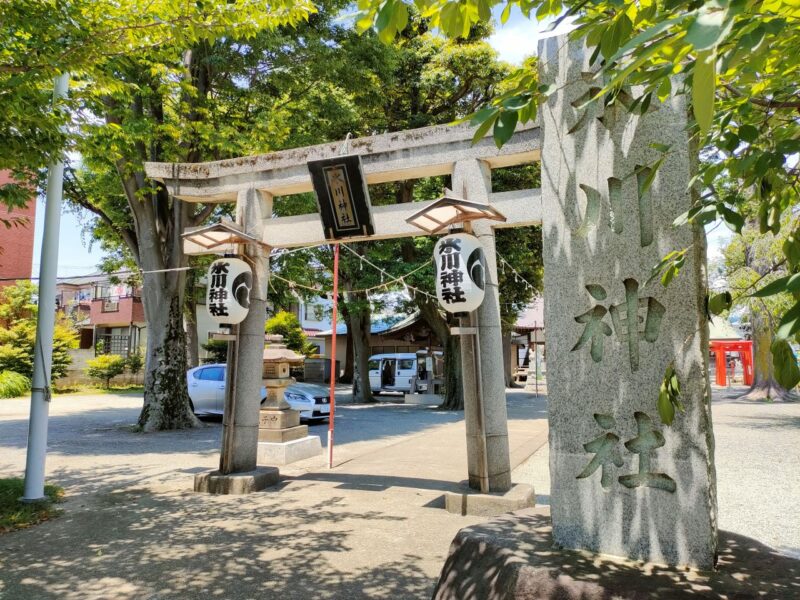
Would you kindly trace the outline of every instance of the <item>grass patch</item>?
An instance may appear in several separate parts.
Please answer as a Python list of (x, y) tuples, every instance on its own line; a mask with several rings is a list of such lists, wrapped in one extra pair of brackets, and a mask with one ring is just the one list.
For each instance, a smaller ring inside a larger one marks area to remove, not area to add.
[(11, 371), (0, 371), (0, 398), (15, 398), (30, 393), (31, 383), (30, 379), (18, 373)]
[(144, 387), (138, 384), (125, 384), (113, 385), (109, 388), (97, 387), (86, 385), (76, 385), (65, 387), (53, 387), (54, 395), (60, 396), (64, 395), (87, 394), (97, 395), (102, 394), (131, 393), (143, 393)]
[(53, 506), (63, 499), (64, 493), (62, 488), (52, 485), (45, 485), (45, 500), (35, 503), (24, 503), (20, 501), (24, 491), (24, 480), (20, 478), (6, 478), (0, 480), (0, 534), (17, 529), (29, 527), (57, 516), (61, 511)]
[[(143, 385), (137, 384), (120, 384), (114, 385), (108, 389), (87, 385), (53, 386), (52, 391), (54, 396), (64, 396), (84, 394), (100, 395), (103, 394), (139, 394), (143, 393), (144, 389)], [(30, 397), (30, 389), (26, 392), (16, 397), (16, 399)], [(5, 399), (0, 395), (0, 401)]]

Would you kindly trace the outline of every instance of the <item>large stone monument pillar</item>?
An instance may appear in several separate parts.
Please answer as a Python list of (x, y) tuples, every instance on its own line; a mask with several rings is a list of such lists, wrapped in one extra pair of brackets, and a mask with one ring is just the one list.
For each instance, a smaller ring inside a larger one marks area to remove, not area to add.
[[(483, 244), (487, 265), (487, 277), (484, 301), (477, 310), (478, 340), (478, 353), (480, 381), (477, 380), (472, 335), (464, 335), (461, 339), (462, 366), (467, 444), (469, 487), (480, 490), (483, 444), (481, 437), (478, 393), (482, 403), (489, 492), (505, 492), (511, 488), (511, 479), (506, 406), (501, 324), (499, 306), (494, 234), (489, 221), (474, 221), (473, 233)], [(491, 176), (489, 167), (480, 160), (465, 160), (456, 163), (453, 171), (452, 182), (453, 191), (470, 201), (488, 203), (491, 190)]]
[[(556, 90), (541, 108), (545, 318), (547, 332), (550, 444), (551, 504), (554, 539), (558, 545), (651, 561), (711, 568), (716, 554), (716, 497), (709, 387), (707, 381), (708, 334), (705, 312), (705, 243), (702, 231), (671, 226), (675, 218), (689, 208), (693, 198), (687, 186), (693, 174), (693, 154), (687, 135), (687, 108), (684, 96), (671, 96), (663, 105), (654, 100), (642, 117), (626, 109), (638, 91), (624, 90), (615, 106), (603, 109), (603, 102), (581, 106), (602, 88), (589, 64), (590, 52), (563, 37), (544, 39), (539, 48), (541, 81)], [(659, 389), (667, 368), (673, 366), (681, 387), (685, 413), (677, 412), (672, 427), (661, 422), (657, 408)], [(665, 289), (658, 280), (647, 284), (652, 267), (668, 252), (690, 247), (682, 272)], [(647, 178), (665, 146), (670, 146), (648, 190)]]

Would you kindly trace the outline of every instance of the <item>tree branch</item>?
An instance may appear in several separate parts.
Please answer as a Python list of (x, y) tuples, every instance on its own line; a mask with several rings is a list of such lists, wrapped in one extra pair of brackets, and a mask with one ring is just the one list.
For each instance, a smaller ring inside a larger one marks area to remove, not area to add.
[(211, 203), (203, 205), (201, 210), (190, 217), (189, 222), (190, 226), (198, 226), (202, 224), (213, 212), (216, 208), (216, 204)]
[[(767, 108), (792, 108), (800, 110), (800, 99), (792, 101), (779, 101), (753, 97), (749, 97), (748, 101), (755, 105)], [(723, 86), (737, 97), (742, 97), (746, 95), (731, 84), (726, 84)]]

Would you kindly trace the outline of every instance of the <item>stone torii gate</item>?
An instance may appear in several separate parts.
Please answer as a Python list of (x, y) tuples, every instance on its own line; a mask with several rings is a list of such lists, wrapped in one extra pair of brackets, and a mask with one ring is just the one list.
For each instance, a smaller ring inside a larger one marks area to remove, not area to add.
[[(545, 279), (545, 319), (548, 330), (548, 406), (553, 537), (558, 545), (657, 562), (711, 568), (716, 554), (716, 492), (708, 378), (708, 335), (705, 311), (705, 241), (702, 230), (672, 227), (673, 220), (692, 205), (694, 191), (686, 187), (694, 172), (685, 96), (674, 95), (644, 111), (629, 111), (636, 89), (613, 105), (586, 104), (598, 91), (589, 51), (559, 36), (540, 43), (540, 81), (555, 90), (540, 110), (540, 123), (521, 127), (500, 151), (488, 137), (473, 145), (469, 127), (433, 127), (352, 140), (350, 151), (361, 155), (368, 184), (450, 174), (454, 191), (468, 200), (489, 204), (506, 216), (506, 223), (475, 222), (474, 231), (485, 247), (489, 285), (478, 314), (486, 445), (490, 491), (506, 491), (511, 486), (493, 228), (543, 224)], [(191, 202), (237, 202), (237, 221), (246, 233), (272, 247), (300, 247), (327, 243), (317, 214), (272, 219), (273, 197), (312, 190), (306, 162), (340, 155), (339, 142), (287, 151), (202, 164), (146, 164), (147, 175), (164, 183), (172, 195)], [(239, 399), (232, 423), (237, 430), (234, 465), (239, 472), (256, 468), (259, 374), (263, 348), (268, 258), (261, 245), (247, 249), (257, 268), (250, 314), (240, 325), (239, 362), (234, 384)], [(463, 368), (469, 484), (477, 489), (481, 470), (476, 387), (472, 368)], [(497, 193), (491, 192), (491, 169), (542, 160), (542, 189)], [(421, 234), (404, 221), (426, 203), (414, 203), (373, 208), (376, 240)], [(682, 406), (670, 427), (660, 422), (656, 409), (661, 383), (670, 372), (680, 385)], [(668, 288), (647, 281), (652, 267), (668, 252), (689, 247), (681, 273)], [(472, 365), (471, 342), (461, 338), (463, 365)]]
[[(524, 127), (500, 150), (489, 137), (472, 145), (473, 130), (466, 125), (455, 127), (439, 126), (350, 140), (350, 153), (361, 155), (366, 181), (371, 184), (451, 174), (453, 189), (470, 201), (490, 204), (507, 218), (504, 223), (475, 222), (473, 232), (484, 244), (489, 275), (486, 296), (478, 314), (483, 408), (484, 434), (480, 431), (472, 343), (462, 337), (463, 378), (468, 460), (468, 476), (471, 488), (480, 488), (481, 454), (485, 441), (489, 491), (509, 491), (511, 480), (502, 356), (496, 349), (502, 347), (493, 228), (541, 224), (541, 190), (522, 190), (500, 193), (491, 192), (491, 169), (532, 163), (540, 158), (540, 130), (535, 124)], [(273, 199), (277, 196), (313, 191), (307, 161), (338, 157), (341, 153), (341, 143), (331, 143), (262, 155), (201, 164), (174, 164), (152, 163), (146, 164), (147, 175), (164, 183), (172, 196), (191, 202), (236, 202), (236, 220), (245, 233), (263, 241), (270, 248), (310, 247), (328, 243), (318, 213), (287, 217), (272, 218)], [(236, 431), (232, 462), (238, 473), (256, 469), (258, 410), (260, 362), (264, 347), (263, 335), (269, 258), (262, 248), (251, 246), (247, 253), (256, 264), (254, 289), (249, 316), (239, 325), (238, 359), (234, 387), (238, 395), (232, 422)], [(425, 235), (422, 231), (406, 223), (406, 219), (434, 201), (373, 207), (374, 235), (348, 238), (348, 242)], [(187, 241), (187, 253), (195, 250)]]

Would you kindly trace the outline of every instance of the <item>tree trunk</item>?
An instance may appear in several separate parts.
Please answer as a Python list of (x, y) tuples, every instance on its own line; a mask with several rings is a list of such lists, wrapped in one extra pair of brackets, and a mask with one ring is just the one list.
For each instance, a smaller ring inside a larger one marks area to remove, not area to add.
[(775, 379), (771, 353), (772, 337), (772, 330), (768, 317), (758, 310), (751, 310), (751, 315), (753, 342), (753, 383), (749, 390), (738, 398), (745, 400), (772, 400), (797, 401), (798, 397), (793, 393), (780, 385)]
[(512, 337), (513, 331), (508, 331), (502, 330), (502, 345), (504, 368), (504, 376), (506, 387), (509, 388), (518, 387), (513, 380), (513, 375), (516, 364), (515, 356), (512, 356)]
[(435, 334), (442, 344), (444, 361), (444, 397), (441, 408), (451, 410), (463, 410), (463, 392), (461, 372), (460, 342), (458, 337), (450, 334), (448, 322), (441, 313), (437, 303), (420, 294), (415, 296), (414, 300), (420, 311), (422, 317)]
[(187, 356), (189, 368), (197, 367), (200, 363), (199, 356), (199, 337), (197, 327), (197, 307), (194, 284), (194, 277), (192, 276), (191, 282), (187, 289), (187, 294), (184, 317), (187, 345)]
[(359, 310), (355, 311), (349, 310), (348, 332), (353, 341), (353, 374), (352, 389), (353, 401), (367, 403), (376, 401), (372, 394), (370, 385), (368, 364), (371, 353), (370, 338), (371, 320), (368, 305), (368, 300), (360, 295), (349, 295), (351, 301), (356, 297), (361, 300)]
[[(142, 286), (148, 331), (144, 388), (144, 405), (138, 420), (139, 426), (146, 432), (169, 429), (178, 429), (199, 426), (199, 422), (191, 411), (186, 381), (186, 341), (183, 326), (182, 294), (172, 286), (159, 286), (157, 281), (151, 281)], [(163, 274), (153, 274), (163, 276), (154, 279), (164, 279)]]
[(342, 383), (353, 383), (354, 365), (353, 367), (354, 359), (353, 339), (348, 325), (348, 331), (346, 337), (346, 347), (344, 361), (344, 370), (341, 379)]
[(459, 336), (448, 335), (445, 342), (443, 342), (444, 354), (444, 385), (445, 395), (441, 408), (452, 410), (464, 410), (463, 389), (463, 383), (461, 367), (461, 346)]
[[(181, 236), (190, 213), (190, 206), (177, 199), (169, 199), (165, 189), (159, 188), (154, 207), (146, 202), (135, 205), (137, 221), (137, 232), (140, 242), (138, 246), (138, 263), (144, 272), (142, 291), (147, 333), (147, 345), (144, 384), (144, 404), (138, 422), (144, 432), (202, 426), (192, 412), (186, 380), (187, 362), (186, 337), (184, 329), (184, 301), (186, 275), (183, 271), (163, 272), (164, 269), (173, 269), (187, 266), (188, 260), (183, 253)], [(171, 221), (171, 228), (167, 229), (162, 225)], [(156, 218), (156, 213), (161, 213), (161, 218)]]

